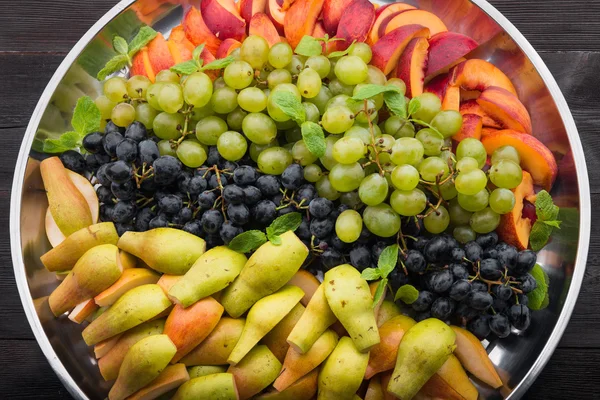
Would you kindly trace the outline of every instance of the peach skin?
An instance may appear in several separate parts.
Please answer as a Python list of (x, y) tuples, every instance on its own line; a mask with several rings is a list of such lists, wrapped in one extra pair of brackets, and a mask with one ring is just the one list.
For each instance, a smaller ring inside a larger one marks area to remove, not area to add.
[(516, 95), (516, 91), (510, 79), (499, 69), (492, 64), (486, 61), (478, 59), (471, 59), (463, 62), (454, 67), (451, 71), (451, 75), (450, 86), (459, 86), (463, 90), (471, 91), (474, 90), (482, 91), (491, 86), (495, 86), (503, 88)]
[(286, 12), (284, 22), (284, 29), (285, 35), (291, 47), (295, 48), (298, 44), (304, 35), (311, 35), (314, 29), (315, 25), (323, 7), (324, 0), (296, 0)]
[(234, 50), (240, 47), (241, 47), (241, 43), (238, 41), (234, 39), (227, 39), (222, 42), (221, 43), (215, 55), (217, 59), (219, 59), (227, 57)]
[(249, 26), (249, 35), (257, 35), (262, 37), (269, 43), (269, 47), (281, 41), (279, 34), (273, 23), (266, 14), (260, 12), (253, 15), (250, 21)]
[(418, 24), (428, 28), (432, 36), (442, 32), (446, 32), (447, 28), (443, 22), (434, 14), (427, 11), (414, 9), (416, 10), (408, 10), (400, 13), (391, 19), (385, 28), (385, 34), (399, 27), (414, 24)]
[(403, 11), (410, 10), (416, 8), (414, 6), (403, 3), (392, 3), (381, 7), (376, 10), (376, 18), (370, 33), (369, 34), (367, 42), (372, 45), (378, 41), (380, 37), (379, 30), (383, 22), (385, 21), (389, 22), (388, 16), (396, 15)]
[(341, 17), (344, 12), (347, 8), (354, 0), (325, 0), (323, 5), (322, 16), (322, 20), (323, 26), (325, 30), (330, 36), (334, 36), (336, 34)]
[(459, 111), (463, 116), (466, 114), (474, 114), (482, 117), (482, 123), (484, 127), (488, 127), (492, 128), (501, 129), (502, 127), (501, 125), (489, 116), (477, 102), (476, 100), (467, 100), (462, 102)]
[(519, 250), (524, 250), (528, 248), (528, 245), (532, 224), (530, 219), (523, 217), (524, 199), (535, 194), (531, 175), (527, 172), (523, 170), (523, 179), (520, 185), (512, 191), (515, 196), (515, 204), (512, 211), (507, 214), (501, 216), (501, 220), (497, 230), (500, 239), (514, 246)]
[(463, 121), (462, 126), (459, 132), (452, 137), (453, 141), (459, 142), (467, 138), (474, 138), (480, 141), (483, 127), (483, 119), (481, 116), (473, 114), (463, 114)]
[(471, 38), (463, 34), (452, 32), (442, 32), (433, 35), (429, 41), (429, 58), (425, 75), (430, 76), (454, 63), (476, 48), (478, 44)]
[(383, 73), (387, 75), (396, 67), (403, 52), (413, 38), (424, 37), (429, 37), (429, 29), (417, 24), (413, 24), (400, 27), (391, 31), (382, 37), (372, 47), (372, 57), (371, 64), (383, 71)]
[(250, 25), (250, 21), (253, 16), (258, 13), (265, 13), (266, 9), (267, 0), (240, 0), (238, 3), (240, 16), (244, 19), (247, 25)]
[(411, 98), (419, 95), (423, 93), (424, 80), (425, 76), (425, 71), (428, 61), (428, 52), (429, 44), (426, 38), (420, 37), (411, 40), (399, 59), (394, 75), (398, 78), (402, 79), (406, 84), (406, 95)]
[(244, 38), (246, 31), (246, 22), (242, 19), (234, 5), (233, 0), (203, 0), (200, 4), (203, 18), (206, 25), (214, 35), (223, 40), (228, 38), (232, 38), (240, 41)]
[(198, 8), (191, 7), (185, 15), (182, 24), (187, 37), (195, 46), (199, 46), (201, 44), (205, 44), (206, 48), (214, 55), (217, 51), (221, 42), (221, 39), (214, 35), (205, 23), (202, 13)]
[(476, 101), (485, 112), (493, 119), (499, 122), (503, 128), (510, 129), (530, 134), (532, 133), (532, 125), (531, 118), (527, 110), (516, 95), (502, 88), (492, 86), (483, 91)]
[(336, 48), (339, 50), (344, 50), (351, 45), (354, 41), (361, 42), (365, 41), (370, 31), (375, 19), (375, 10), (372, 3), (367, 0), (355, 0), (347, 6), (342, 14), (338, 24), (336, 37), (345, 40), (337, 42)]

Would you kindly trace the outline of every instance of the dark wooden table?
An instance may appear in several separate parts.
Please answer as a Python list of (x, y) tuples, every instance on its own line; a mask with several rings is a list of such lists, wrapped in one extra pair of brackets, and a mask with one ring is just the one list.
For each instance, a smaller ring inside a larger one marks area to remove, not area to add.
[[(115, 4), (118, 0), (22, 0), (16, 1), (0, 0), (0, 201), (0, 315), (0, 399), (66, 399), (70, 397), (51, 369), (35, 341), (22, 309), (13, 276), (8, 234), (10, 192), (17, 153), (30, 116), (46, 84), (65, 55), (92, 24)], [(556, 78), (570, 106), (580, 132), (589, 169), (592, 198), (592, 218), (600, 217), (594, 208), (600, 203), (600, 0), (490, 0), (527, 38), (541, 55)], [(600, 224), (592, 224), (592, 234), (587, 269), (581, 294), (567, 330), (551, 360), (525, 397), (529, 399), (599, 399), (600, 373), (600, 273), (597, 268), (600, 262)]]

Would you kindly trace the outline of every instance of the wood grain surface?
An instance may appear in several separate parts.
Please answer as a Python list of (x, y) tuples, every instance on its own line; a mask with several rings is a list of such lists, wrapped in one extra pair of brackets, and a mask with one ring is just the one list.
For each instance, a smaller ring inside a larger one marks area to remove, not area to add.
[[(8, 234), (10, 193), (15, 162), (27, 122), (46, 84), (68, 51), (95, 21), (116, 4), (117, 0), (24, 0), (14, 1), (2, 0), (0, 11), (0, 202), (0, 322), (0, 399), (67, 399), (71, 398), (51, 369), (35, 341), (22, 309), (13, 276)], [(488, 0), (496, 7), (519, 29), (539, 52), (558, 82), (570, 106), (578, 127), (588, 163), (592, 196), (592, 222), (600, 216), (596, 207), (600, 208), (600, 111), (600, 0)], [(524, 398), (530, 399), (586, 399), (599, 398), (600, 374), (600, 270), (600, 225), (592, 223), (590, 250), (586, 274), (578, 302), (565, 334), (551, 360)]]

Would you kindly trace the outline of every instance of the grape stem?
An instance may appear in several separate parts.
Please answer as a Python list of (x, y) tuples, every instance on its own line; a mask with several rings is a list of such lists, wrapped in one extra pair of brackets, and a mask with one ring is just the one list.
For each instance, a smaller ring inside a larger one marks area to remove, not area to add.
[(141, 170), (142, 168), (142, 173), (138, 175), (138, 168), (140, 167), (136, 167), (135, 163), (132, 164), (134, 172), (134, 180), (135, 178), (137, 188), (140, 189), (141, 185), (142, 182), (154, 176), (154, 170), (152, 166), (150, 166), (146, 171), (146, 165), (145, 161), (142, 165)]
[(185, 109), (184, 110), (180, 112), (185, 115), (184, 124), (183, 128), (181, 130), (181, 137), (176, 141), (171, 141), (171, 148), (176, 149), (186, 137), (189, 134), (193, 133), (195, 131), (193, 130), (188, 131), (188, 127), (190, 119), (191, 112), (193, 108), (194, 107), (190, 105)]
[[(494, 285), (503, 285), (508, 284), (509, 286), (512, 284), (516, 284), (519, 282), (514, 281), (510, 281), (514, 278), (507, 276), (508, 271), (505, 267), (504, 278), (506, 282), (499, 280), (494, 281), (488, 280), (480, 276), (480, 260), (475, 263), (465, 258), (464, 259), (472, 263), (475, 268), (476, 265), (476, 275), (470, 278), (469, 282), (472, 282), (478, 279), (488, 285), (488, 292), (491, 291), (491, 287)], [(511, 287), (514, 293), (522, 294), (524, 292), (517, 288)]]
[(367, 117), (368, 124), (371, 137), (371, 144), (369, 145), (373, 150), (374, 156), (374, 160), (371, 156), (371, 163), (375, 163), (379, 170), (379, 175), (384, 176), (386, 171), (382, 167), (380, 161), (379, 154), (380, 152), (377, 147), (376, 142), (374, 127), (369, 114), (368, 109), (368, 101), (366, 98), (364, 101), (364, 109), (360, 111), (357, 115), (364, 112)]

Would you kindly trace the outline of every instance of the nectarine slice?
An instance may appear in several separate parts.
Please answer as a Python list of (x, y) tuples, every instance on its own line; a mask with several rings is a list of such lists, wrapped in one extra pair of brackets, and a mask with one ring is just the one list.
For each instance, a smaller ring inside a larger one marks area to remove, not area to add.
[(225, 39), (221, 44), (218, 49), (216, 53), (216, 57), (217, 59), (221, 59), (226, 57), (237, 48), (241, 47), (241, 42), (238, 41), (234, 39)]
[(454, 63), (463, 57), (477, 47), (477, 42), (471, 38), (465, 35), (453, 32), (441, 32), (432, 36), (429, 40), (429, 59), (425, 75), (430, 76)]
[(460, 88), (453, 86), (449, 86), (446, 90), (444, 97), (442, 101), (442, 110), (453, 110), (458, 112), (460, 107)]
[(483, 125), (482, 120), (483, 120), (481, 116), (473, 114), (463, 114), (463, 123), (461, 128), (459, 132), (451, 138), (455, 141), (459, 142), (467, 138), (474, 138), (480, 141)]
[(240, 16), (245, 20), (247, 25), (250, 25), (250, 21), (253, 16), (258, 13), (265, 13), (266, 9), (267, 0), (240, 0), (238, 3)]
[(282, 9), (281, 4), (276, 0), (267, 0), (266, 9), (266, 13), (274, 24), (280, 35), (284, 35), (284, 23), (285, 17), (287, 10)]
[(322, 18), (323, 26), (325, 30), (330, 36), (334, 36), (337, 32), (339, 23), (343, 13), (347, 8), (354, 0), (325, 0), (323, 6), (322, 14)]
[(516, 95), (502, 88), (491, 86), (482, 92), (480, 96), (476, 101), (489, 116), (500, 123), (503, 128), (510, 129), (530, 134), (532, 133), (532, 124), (530, 115), (525, 107)]
[(418, 24), (423, 26), (429, 28), (431, 35), (435, 35), (441, 32), (446, 32), (447, 28), (440, 18), (434, 14), (423, 10), (408, 10), (401, 13), (391, 19), (385, 28), (385, 32), (386, 34), (399, 27), (412, 24)]
[(482, 122), (484, 127), (496, 128), (497, 129), (502, 128), (500, 124), (490, 117), (481, 107), (476, 100), (468, 100), (461, 103), (459, 112), (463, 115), (468, 114), (474, 114), (482, 117)]
[(501, 87), (516, 95), (516, 91), (511, 81), (502, 71), (492, 64), (484, 60), (478, 59), (472, 59), (463, 62), (454, 67), (451, 72), (450, 86), (458, 86), (467, 91), (475, 90), (482, 91), (492, 86)]
[(528, 171), (523, 171), (523, 179), (520, 185), (513, 189), (515, 197), (515, 204), (511, 212), (501, 216), (501, 220), (497, 230), (500, 239), (516, 247), (520, 250), (524, 250), (528, 248), (529, 240), (532, 224), (531, 219), (523, 217), (524, 199), (529, 198), (535, 195), (532, 178)]
[(291, 47), (295, 49), (304, 35), (311, 35), (314, 30), (315, 25), (323, 7), (324, 0), (296, 0), (286, 12), (284, 22), (284, 29), (285, 35)]
[(488, 127), (484, 126), (482, 129), (481, 133), (481, 137), (483, 138), (489, 135), (498, 131), (500, 130), (496, 128)]
[(403, 80), (406, 84), (406, 95), (411, 98), (419, 95), (423, 93), (423, 89), (425, 73), (425, 69), (428, 61), (428, 52), (429, 44), (426, 38), (420, 37), (411, 40), (399, 59), (398, 65), (395, 72), (395, 76)]
[(201, 7), (202, 16), (206, 25), (214, 35), (221, 39), (231, 38), (242, 41), (246, 32), (246, 23), (237, 12), (232, 0), (202, 0)]
[(415, 9), (415, 7), (411, 5), (403, 3), (393, 3), (381, 7), (376, 10), (376, 18), (368, 38), (368, 42), (371, 46), (378, 41), (380, 37), (379, 30), (382, 24), (385, 20), (392, 15), (395, 15), (403, 11)]
[(273, 46), (275, 44), (280, 42), (280, 37), (278, 32), (274, 25), (267, 15), (261, 12), (260, 12), (253, 15), (250, 21), (249, 26), (249, 35), (255, 35), (263, 37), (269, 44), (269, 46)]
[(448, 359), (442, 366), (437, 373), (432, 376), (421, 389), (422, 394), (435, 398), (442, 398), (448, 400), (477, 400), (478, 396), (478, 391), (475, 386), (471, 383), (460, 362), (453, 354)]
[(361, 42), (365, 41), (370, 31), (375, 19), (375, 10), (372, 3), (367, 0), (355, 0), (349, 4), (342, 14), (338, 24), (336, 37), (345, 40), (337, 42), (336, 48), (339, 50), (344, 50), (350, 46), (354, 41)]
[(174, 59), (176, 63), (178, 63), (190, 60), (192, 58), (192, 54), (195, 47), (194, 44), (189, 41), (185, 34), (185, 31), (182, 25), (179, 25), (171, 30), (168, 41), (171, 52)]
[(397, 66), (399, 58), (411, 40), (414, 38), (422, 37), (427, 38), (429, 35), (429, 29), (422, 26), (414, 24), (415, 25), (406, 25), (393, 30), (385, 35), (376, 43), (372, 47), (372, 57), (371, 64), (383, 71), (387, 75)]
[(534, 184), (540, 186), (549, 191), (552, 187), (556, 178), (558, 170), (556, 161), (551, 151), (534, 136), (523, 134), (513, 130), (501, 130), (488, 135), (481, 140), (489, 156), (498, 148), (505, 145), (510, 145), (516, 148), (520, 155), (522, 168), (530, 173)]
[(205, 44), (206, 48), (214, 55), (217, 51), (221, 42), (219, 38), (213, 34), (204, 21), (202, 13), (197, 7), (191, 7), (184, 17), (182, 24), (187, 37), (195, 46), (199, 46), (201, 44)]
[(140, 75), (148, 77), (153, 83), (155, 79), (155, 75), (152, 69), (148, 55), (148, 51), (147, 47), (143, 47), (139, 52), (134, 55), (130, 72), (132, 76), (136, 75)]
[(148, 44), (148, 54), (153, 71), (156, 74), (161, 71), (169, 68), (175, 65), (175, 61), (172, 56), (168, 45), (162, 34), (158, 33), (156, 37)]

